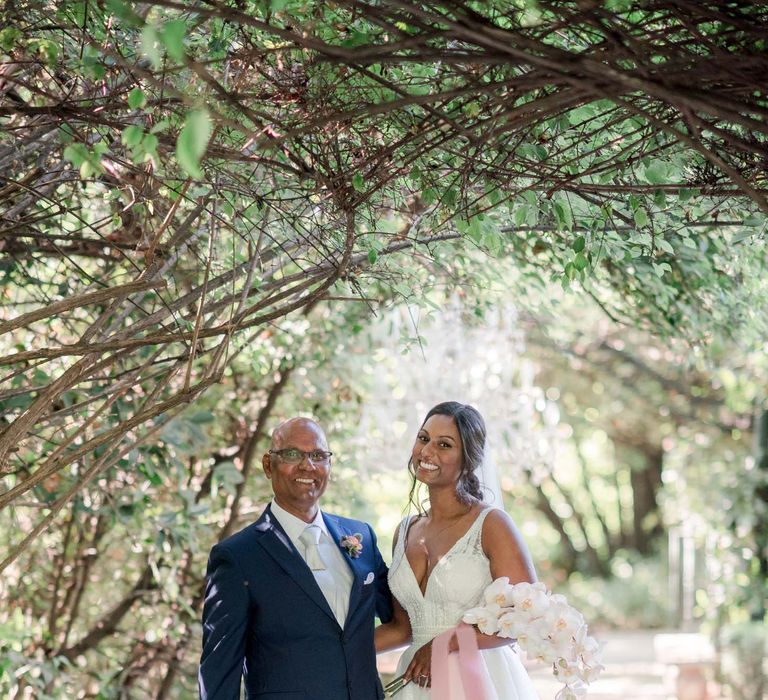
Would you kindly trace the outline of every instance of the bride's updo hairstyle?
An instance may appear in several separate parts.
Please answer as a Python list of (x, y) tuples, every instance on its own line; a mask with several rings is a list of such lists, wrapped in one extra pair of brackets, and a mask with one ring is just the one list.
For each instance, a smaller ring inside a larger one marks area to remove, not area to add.
[[(460, 501), (468, 505), (483, 499), (483, 494), (477, 472), (483, 462), (486, 438), (486, 428), (484, 420), (479, 412), (472, 406), (453, 401), (438, 403), (426, 415), (422, 424), (421, 428), (432, 415), (443, 415), (453, 418), (458, 430), (462, 445), (462, 464), (457, 486), (457, 496)], [(415, 477), (415, 467), (411, 458), (408, 465), (412, 478), (412, 484), (409, 496), (410, 502), (416, 507), (418, 511), (423, 512), (424, 508), (413, 500), (418, 483)]]

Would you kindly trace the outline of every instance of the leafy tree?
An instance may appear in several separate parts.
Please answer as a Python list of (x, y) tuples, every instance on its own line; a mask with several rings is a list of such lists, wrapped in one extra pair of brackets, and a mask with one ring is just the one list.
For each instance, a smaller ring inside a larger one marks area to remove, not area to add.
[[(425, 309), (445, 300), (429, 291), (453, 285), (479, 315), (488, 304), (483, 285), (504, 285), (506, 260), (534, 294), (558, 282), (579, 299), (592, 298), (616, 323), (687, 342), (692, 355), (727, 358), (735, 340), (749, 359), (765, 337), (765, 59), (766, 8), (760, 3), (668, 2), (304, 3), (297, 0), (190, 3), (183, 0), (7, 3), (0, 38), (0, 295), (0, 364), (0, 495), (7, 551), (0, 566), (17, 585), (7, 593), (8, 667), (32, 663), (37, 674), (23, 681), (37, 696), (167, 696), (186, 685), (204, 550), (213, 536), (228, 532), (264, 500), (264, 484), (246, 490), (270, 418), (309, 409), (344, 430), (364, 387), (346, 379), (333, 349), (364, 329), (371, 314), (400, 299)], [(618, 425), (610, 435), (628, 439), (627, 454), (647, 498), (594, 543), (598, 563), (629, 541), (643, 550), (655, 534), (661, 433), (652, 429), (637, 444), (637, 425)], [(642, 357), (616, 357), (613, 339), (592, 360), (626, 378), (649, 377), (672, 417), (722, 405), (675, 393), (683, 380)], [(760, 399), (737, 379), (726, 390), (729, 413), (745, 415)], [(555, 337), (540, 342), (580, 352), (581, 343)], [(564, 498), (552, 481), (539, 483), (548, 498)], [(591, 427), (574, 422), (574, 435), (587, 441)], [(593, 544), (594, 512), (584, 541)]]
[[(179, 410), (219, 380), (240, 335), (321, 301), (341, 278), (365, 298), (367, 280), (386, 276), (378, 260), (419, 248), (429, 257), (432, 243), (458, 238), (583, 286), (598, 299), (607, 285), (616, 290), (614, 315), (624, 320), (641, 319), (668, 333), (698, 335), (690, 321), (721, 326), (734, 320), (728, 300), (710, 322), (712, 299), (741, 291), (730, 271), (743, 256), (738, 241), (756, 240), (764, 225), (759, 159), (764, 152), (763, 94), (753, 58), (762, 46), (765, 8), (747, 3), (735, 10), (704, 2), (682, 16), (676, 4), (647, 7), (626, 3), (579, 6), (492, 3), (483, 8), (450, 3), (399, 6), (344, 2), (323, 8), (296, 2), (198, 5), (128, 2), (58, 4), (52, 19), (44, 4), (13, 5), (3, 37), (3, 166), (14, 174), (2, 194), (9, 308), (20, 308), (0, 329), (13, 337), (4, 361), (12, 385), (3, 395), (6, 425), (0, 437), (0, 464), (16, 483), (0, 502), (9, 504), (47, 477), (108, 445), (137, 446), (150, 437), (149, 422)], [(40, 460), (39, 441), (63, 431), (67, 438)], [(123, 455), (109, 450), (91, 468), (94, 474)], [(107, 424), (104, 418), (120, 403), (121, 421)], [(34, 458), (34, 476), (24, 465)]]

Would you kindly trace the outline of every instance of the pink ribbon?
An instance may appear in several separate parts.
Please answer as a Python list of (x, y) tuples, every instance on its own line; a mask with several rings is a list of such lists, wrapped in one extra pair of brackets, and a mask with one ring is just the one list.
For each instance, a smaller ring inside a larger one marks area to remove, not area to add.
[[(461, 622), (457, 627), (449, 629), (436, 637), (432, 643), (431, 684), (431, 699), (436, 700), (462, 700), (466, 698), (473, 700), (487, 700), (486, 681), (487, 674), (478, 647), (474, 628)], [(452, 675), (455, 681), (455, 669), (452, 673), (449, 657), (449, 642), (455, 634), (458, 642), (458, 660), (458, 668), (463, 694), (452, 680)]]

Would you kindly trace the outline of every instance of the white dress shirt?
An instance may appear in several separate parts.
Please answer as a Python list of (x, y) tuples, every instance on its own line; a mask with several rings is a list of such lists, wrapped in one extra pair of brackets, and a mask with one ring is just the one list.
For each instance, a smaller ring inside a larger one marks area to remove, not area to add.
[(311, 571), (339, 624), (343, 628), (346, 618), (353, 579), (353, 574), (342, 552), (331, 538), (319, 509), (312, 523), (307, 523), (284, 509), (273, 499), (271, 505), (271, 512), (300, 554), (304, 559), (304, 546), (299, 538), (308, 525), (315, 525), (320, 528), (321, 534), (318, 546), (321, 557), (328, 570)]

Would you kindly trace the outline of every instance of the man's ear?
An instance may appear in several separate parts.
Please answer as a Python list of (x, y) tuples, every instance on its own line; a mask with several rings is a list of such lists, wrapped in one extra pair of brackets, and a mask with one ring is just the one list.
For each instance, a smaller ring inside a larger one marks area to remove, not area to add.
[(262, 458), (262, 463), (263, 469), (267, 478), (271, 480), (271, 461), (270, 457), (271, 457), (269, 453), (265, 453)]

